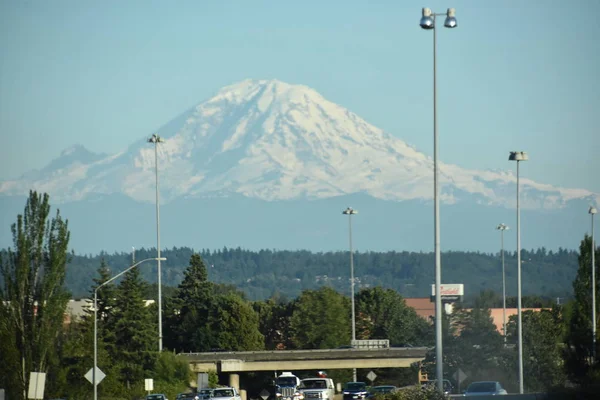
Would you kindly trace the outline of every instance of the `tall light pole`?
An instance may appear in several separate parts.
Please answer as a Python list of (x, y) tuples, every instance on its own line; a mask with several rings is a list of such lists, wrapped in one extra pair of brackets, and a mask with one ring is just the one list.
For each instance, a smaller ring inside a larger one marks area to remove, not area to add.
[(497, 226), (496, 230), (500, 230), (501, 234), (501, 248), (502, 270), (502, 277), (503, 299), (503, 325), (504, 345), (506, 345), (506, 296), (505, 273), (505, 269), (504, 246), (504, 231), (509, 229), (509, 227), (503, 223), (502, 223)]
[[(349, 241), (350, 263), (351, 285), (351, 315), (352, 337), (352, 341), (356, 341), (355, 322), (355, 295), (354, 290), (355, 286), (354, 273), (353, 250), (352, 237), (352, 216), (359, 212), (349, 207), (341, 213), (348, 215), (349, 227)], [(356, 382), (357, 380), (357, 375), (356, 368), (353, 368), (353, 381)]]
[(509, 161), (517, 161), (517, 201), (516, 205), (517, 215), (517, 297), (518, 319), (518, 353), (519, 375), (519, 386), (520, 394), (524, 394), (523, 355), (522, 328), (521, 282), (521, 247), (520, 216), (519, 167), (521, 161), (528, 161), (528, 156), (526, 152), (518, 151), (512, 151), (509, 156)]
[(431, 9), (427, 8), (423, 8), (420, 23), (421, 28), (428, 30), (433, 30), (433, 117), (434, 139), (434, 236), (435, 258), (435, 317), (436, 339), (436, 373), (438, 389), (443, 393), (443, 362), (442, 339), (442, 316), (443, 310), (440, 292), (441, 278), (440, 228), (439, 213), (439, 187), (438, 176), (439, 172), (438, 159), (438, 142), (437, 109), (436, 44), (436, 16), (446, 16), (444, 26), (448, 28), (455, 28), (457, 25), (454, 8), (449, 8), (446, 13), (433, 13)]
[(99, 289), (113, 281), (134, 268), (143, 263), (148, 261), (155, 260), (159, 261), (162, 260), (166, 260), (166, 258), (158, 259), (160, 258), (150, 258), (139, 261), (118, 274), (99, 285), (94, 291), (94, 354), (94, 365), (92, 375), (94, 398), (94, 400), (98, 400), (97, 393), (97, 387), (98, 383), (96, 378), (97, 362), (97, 299), (97, 294)]
[(591, 205), (588, 212), (591, 216), (591, 261), (592, 283), (592, 359), (594, 363), (596, 359), (596, 289), (595, 266), (595, 255), (594, 232), (594, 216), (597, 212), (596, 208)]
[(159, 196), (158, 162), (158, 144), (165, 142), (158, 134), (154, 134), (147, 141), (154, 144), (155, 152), (155, 171), (156, 193), (156, 224), (157, 246), (157, 254), (156, 261), (157, 259), (158, 289), (158, 344), (159, 352), (161, 352), (163, 347), (162, 342), (163, 337), (162, 332), (162, 294), (161, 261), (160, 229), (160, 219)]

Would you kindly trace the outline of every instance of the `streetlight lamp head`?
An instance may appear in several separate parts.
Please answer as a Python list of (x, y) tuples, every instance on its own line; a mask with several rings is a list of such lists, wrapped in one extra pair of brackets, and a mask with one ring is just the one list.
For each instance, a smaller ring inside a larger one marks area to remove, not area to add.
[(591, 206), (590, 205), (589, 212), (588, 210), (589, 214), (593, 215), (597, 213), (597, 209), (595, 207)]
[(155, 134), (153, 134), (147, 141), (147, 142), (152, 143), (163, 143), (164, 141), (159, 135)]
[(423, 8), (422, 11), (422, 17), (420, 21), (420, 25), (422, 29), (431, 30), (429, 29), (434, 29), (435, 24), (434, 17), (432, 14), (432, 10), (429, 8)]
[(502, 231), (510, 229), (509, 228), (509, 227), (503, 223), (502, 223), (498, 225), (496, 229), (498, 230), (502, 230)]
[(450, 7), (447, 11), (447, 16), (445, 20), (444, 26), (447, 28), (453, 28), (457, 27), (457, 21), (455, 17), (455, 9)]
[(512, 161), (527, 161), (528, 159), (528, 155), (526, 152), (518, 151), (511, 151), (509, 156), (509, 160)]

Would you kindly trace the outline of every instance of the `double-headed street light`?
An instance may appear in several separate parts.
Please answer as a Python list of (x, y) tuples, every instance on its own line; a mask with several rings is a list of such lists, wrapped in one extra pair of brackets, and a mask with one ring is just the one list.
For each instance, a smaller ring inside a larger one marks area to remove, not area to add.
[(92, 374), (92, 378), (94, 395), (94, 400), (97, 400), (97, 387), (98, 383), (96, 375), (97, 367), (97, 307), (97, 294), (99, 289), (113, 281), (134, 268), (141, 264), (145, 262), (154, 260), (159, 261), (163, 261), (167, 258), (149, 258), (140, 261), (134, 264), (118, 274), (99, 285), (94, 291), (94, 355), (94, 365)]
[(457, 27), (457, 21), (455, 17), (455, 8), (449, 8), (446, 13), (433, 13), (431, 9), (427, 8), (423, 8), (420, 23), (421, 28), (428, 30), (433, 30), (433, 117), (434, 139), (434, 233), (435, 259), (435, 316), (436, 338), (436, 378), (438, 389), (443, 393), (443, 362), (442, 339), (442, 315), (443, 311), (440, 292), (441, 292), (441, 264), (440, 241), (439, 200), (439, 187), (438, 176), (439, 172), (438, 161), (438, 144), (437, 111), (436, 42), (436, 16), (445, 16), (444, 27), (449, 28), (453, 28)]
[(594, 216), (597, 212), (596, 208), (591, 205), (588, 212), (591, 216), (591, 259), (592, 299), (592, 358), (595, 363), (596, 357), (596, 289), (595, 266), (595, 255), (594, 232)]
[(520, 224), (520, 210), (519, 165), (521, 161), (528, 161), (528, 156), (526, 152), (518, 151), (511, 151), (508, 160), (517, 162), (517, 201), (516, 205), (517, 215), (517, 297), (518, 319), (518, 353), (519, 375), (519, 386), (520, 394), (524, 394), (523, 357), (522, 326), (522, 316), (521, 293), (521, 247)]
[[(349, 207), (341, 213), (348, 215), (349, 227), (349, 241), (350, 263), (351, 285), (351, 313), (352, 341), (356, 341), (355, 324), (355, 307), (354, 290), (355, 286), (354, 273), (353, 252), (352, 235), (352, 216), (359, 212)], [(356, 367), (353, 370), (353, 381), (356, 382), (357, 380)]]
[(163, 347), (162, 342), (163, 337), (162, 332), (162, 290), (161, 267), (161, 256), (160, 233), (160, 222), (159, 199), (159, 189), (158, 166), (158, 144), (165, 142), (158, 134), (153, 134), (148, 140), (148, 142), (154, 144), (155, 150), (155, 163), (156, 201), (156, 224), (157, 246), (157, 258), (158, 290), (158, 347), (160, 353)]
[(504, 231), (509, 229), (508, 225), (502, 223), (497, 226), (496, 230), (500, 230), (501, 234), (501, 248), (502, 270), (502, 277), (503, 299), (503, 327), (504, 343), (506, 346), (506, 296), (505, 273), (505, 269), (504, 246)]

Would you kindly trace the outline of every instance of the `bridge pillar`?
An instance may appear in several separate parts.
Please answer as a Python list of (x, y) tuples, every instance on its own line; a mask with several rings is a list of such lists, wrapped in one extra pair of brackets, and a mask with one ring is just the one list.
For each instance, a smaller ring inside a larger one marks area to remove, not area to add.
[(239, 382), (239, 374), (231, 373), (229, 376), (229, 386), (231, 387), (235, 387), (238, 391), (238, 392), (240, 391)]

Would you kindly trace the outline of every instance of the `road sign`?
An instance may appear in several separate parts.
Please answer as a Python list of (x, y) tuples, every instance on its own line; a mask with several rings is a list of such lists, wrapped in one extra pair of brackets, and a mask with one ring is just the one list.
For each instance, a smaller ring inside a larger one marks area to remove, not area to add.
[(44, 399), (44, 393), (46, 373), (31, 372), (30, 375), (28, 394), (27, 399)]
[(352, 340), (350, 345), (354, 348), (367, 349), (384, 348), (390, 348), (389, 339), (372, 339), (370, 340)]
[(370, 371), (367, 375), (366, 377), (372, 382), (377, 378), (377, 375), (372, 371)]
[(148, 391), (152, 391), (154, 390), (153, 385), (153, 379), (151, 378), (147, 379), (145, 379), (145, 390)]
[(453, 378), (457, 381), (459, 385), (467, 378), (467, 376), (460, 368), (453, 374)]
[(265, 389), (264, 389), (260, 392), (260, 396), (263, 400), (267, 400), (269, 398), (270, 394), (270, 392)]
[[(99, 384), (105, 377), (106, 376), (100, 368), (96, 367), (96, 384)], [(94, 368), (90, 368), (90, 370), (85, 374), (85, 378), (91, 383), (94, 384), (93, 379)]]

